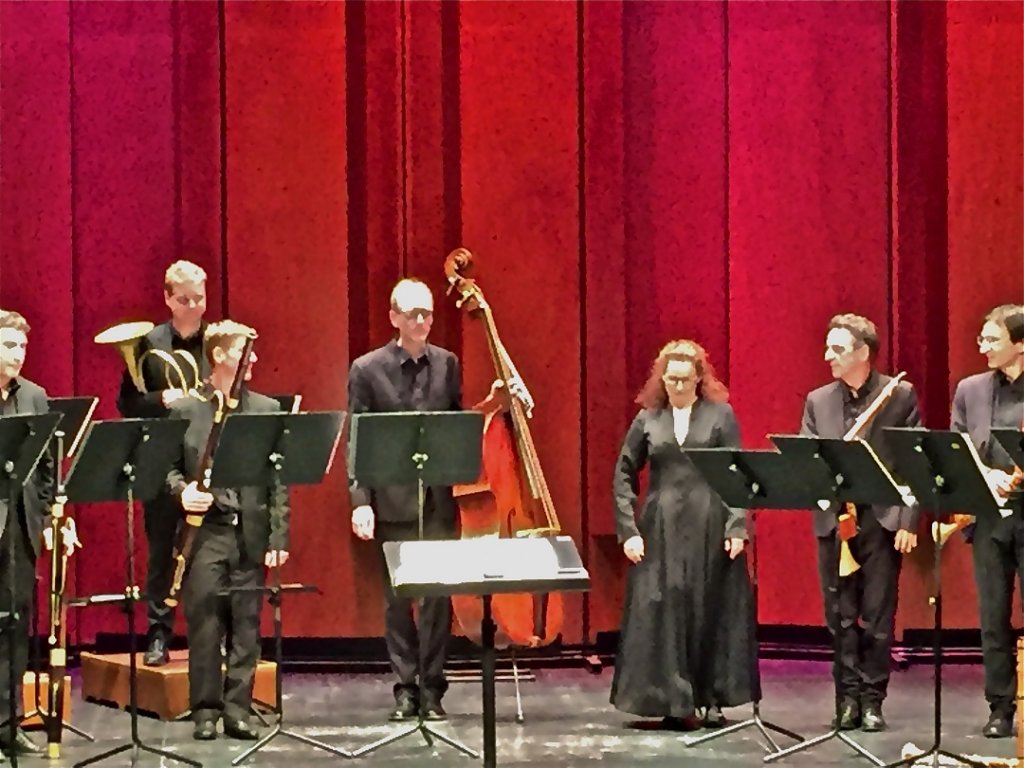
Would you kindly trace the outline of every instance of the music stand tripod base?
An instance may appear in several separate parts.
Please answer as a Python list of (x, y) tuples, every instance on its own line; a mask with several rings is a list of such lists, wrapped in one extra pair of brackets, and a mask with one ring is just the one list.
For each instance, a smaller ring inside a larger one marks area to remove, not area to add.
[(183, 420), (151, 419), (123, 419), (125, 420), (91, 422), (82, 448), (78, 453), (68, 477), (67, 494), (70, 502), (125, 502), (126, 538), (125, 591), (118, 599), (101, 602), (121, 602), (125, 610), (129, 640), (129, 687), (130, 741), (74, 764), (73, 768), (81, 768), (127, 752), (131, 752), (131, 765), (135, 765), (142, 753), (157, 755), (166, 760), (202, 768), (202, 763), (182, 755), (145, 744), (139, 737), (137, 695), (138, 661), (136, 652), (135, 603), (141, 598), (135, 585), (134, 522), (134, 502), (152, 499), (158, 494), (181, 447), (187, 422)]
[[(214, 457), (211, 486), (221, 488), (250, 487), (289, 489), (292, 485), (320, 483), (340, 434), (344, 414), (339, 411), (299, 413), (234, 413), (227, 417)], [(273, 612), (275, 659), (275, 702), (272, 710), (278, 717), (272, 729), (230, 762), (237, 767), (280, 735), (346, 759), (354, 757), (348, 751), (284, 727), (283, 681), (282, 602), (285, 592), (319, 592), (315, 586), (296, 584), (281, 585), (279, 567), (270, 569), (271, 586), (240, 587), (219, 592), (222, 597), (237, 592), (268, 593)]]
[[(704, 449), (688, 449), (684, 452), (696, 466), (712, 489), (731, 507), (746, 509), (791, 509), (795, 495), (798, 502), (803, 495), (803, 487), (792, 485), (797, 477), (790, 465), (791, 459), (776, 451), (745, 451), (729, 447)], [(804, 741), (801, 735), (760, 717), (760, 696), (752, 702), (752, 717), (695, 738), (685, 737), (681, 740), (685, 748), (695, 747), (750, 728), (756, 728), (767, 743), (766, 750), (769, 754), (782, 750), (769, 731), (784, 735), (798, 742)], [(751, 567), (751, 599), (756, 612), (758, 602), (758, 548), (752, 532), (746, 551), (750, 553)], [(757, 512), (751, 512), (751, 531), (756, 531)], [(758, 671), (752, 670), (752, 688), (760, 688), (755, 679)], [(759, 665), (759, 651), (754, 638), (755, 648), (758, 654), (755, 664)]]

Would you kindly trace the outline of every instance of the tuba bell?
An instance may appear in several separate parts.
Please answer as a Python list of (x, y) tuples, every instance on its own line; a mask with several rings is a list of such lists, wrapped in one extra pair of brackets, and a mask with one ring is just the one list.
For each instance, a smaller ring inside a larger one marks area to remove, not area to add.
[[(160, 349), (150, 349), (139, 355), (141, 340), (156, 326), (148, 320), (122, 323), (108, 328), (95, 336), (94, 341), (99, 344), (115, 346), (123, 358), (132, 380), (139, 392), (145, 394), (147, 390), (142, 371), (143, 363), (148, 355), (154, 355), (164, 362), (166, 379), (172, 387), (190, 393), (199, 386), (200, 378), (199, 366), (193, 355), (183, 350), (177, 350), (172, 354)], [(177, 358), (184, 362), (192, 375), (191, 383)]]

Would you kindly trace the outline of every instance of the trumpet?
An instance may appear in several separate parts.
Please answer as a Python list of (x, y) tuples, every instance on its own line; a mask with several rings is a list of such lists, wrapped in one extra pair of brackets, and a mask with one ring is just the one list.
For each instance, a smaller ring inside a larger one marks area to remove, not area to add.
[[(169, 352), (158, 349), (148, 349), (140, 355), (141, 340), (156, 326), (150, 321), (138, 321), (119, 324), (106, 329), (95, 336), (94, 341), (99, 344), (115, 346), (121, 354), (132, 380), (139, 392), (145, 394), (147, 389), (143, 373), (143, 364), (149, 355), (153, 355), (163, 362), (165, 377), (170, 387), (190, 393), (198, 388), (201, 376), (198, 363), (193, 355), (185, 350), (176, 350)], [(191, 380), (187, 375), (182, 363), (191, 375)]]

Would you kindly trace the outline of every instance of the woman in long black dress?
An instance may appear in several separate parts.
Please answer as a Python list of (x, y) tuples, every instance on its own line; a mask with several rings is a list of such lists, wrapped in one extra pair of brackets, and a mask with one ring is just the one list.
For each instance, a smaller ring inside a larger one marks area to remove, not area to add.
[[(726, 723), (720, 707), (741, 705), (759, 696), (755, 650), (755, 620), (745, 554), (746, 511), (727, 508), (680, 448), (739, 446), (739, 428), (724, 385), (715, 378), (703, 348), (691, 340), (672, 341), (659, 352), (649, 380), (636, 400), (642, 407), (628, 430), (615, 470), (614, 485), (618, 538), (630, 563), (618, 651), (610, 701), (620, 710), (645, 717), (661, 716), (668, 728), (694, 723), (698, 709), (703, 711), (703, 725), (713, 727)], [(643, 510), (636, 514), (640, 474), (646, 465), (651, 473)]]

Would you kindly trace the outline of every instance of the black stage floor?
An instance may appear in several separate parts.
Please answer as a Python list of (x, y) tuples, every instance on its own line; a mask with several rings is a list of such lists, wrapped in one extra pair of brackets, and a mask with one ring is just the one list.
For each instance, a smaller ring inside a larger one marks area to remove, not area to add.
[[(631, 728), (632, 719), (607, 704), (611, 669), (601, 675), (582, 670), (539, 670), (534, 681), (523, 684), (525, 723), (516, 725), (513, 684), (498, 683), (498, 764), (505, 766), (619, 766), (659, 768), (666, 766), (760, 766), (763, 753), (755, 730), (727, 736), (702, 748), (685, 748), (680, 739), (686, 734)], [(354, 750), (397, 729), (384, 720), (391, 700), (389, 679), (382, 676), (290, 674), (285, 676), (286, 724), (298, 731), (331, 744)], [(818, 662), (768, 661), (762, 663), (765, 693), (761, 715), (807, 737), (826, 731), (832, 713), (828, 664)], [(884, 712), (891, 728), (884, 734), (850, 734), (886, 762), (897, 759), (906, 741), (924, 747), (932, 744), (932, 668), (918, 666), (894, 674)], [(1009, 757), (1015, 748), (1013, 739), (990, 741), (977, 734), (988, 713), (982, 695), (982, 670), (977, 665), (945, 668), (944, 746), (959, 751)], [(97, 736), (97, 744), (89, 744), (66, 732), (63, 757), (47, 764), (67, 767), (118, 743), (130, 733), (127, 713), (75, 699), (73, 723)], [(143, 741), (200, 760), (205, 766), (223, 768), (248, 745), (222, 738), (206, 744), (191, 740), (191, 723), (166, 723), (142, 717), (140, 731)], [(437, 743), (430, 749), (416, 735), (349, 763), (379, 766), (470, 766), (477, 762)], [(437, 728), (479, 750), (481, 738), (480, 685), (455, 682), (445, 700), (451, 719)], [(296, 768), (342, 760), (281, 736), (245, 765)], [(774, 764), (778, 765), (823, 766), (870, 765), (837, 740)], [(156, 757), (143, 756), (138, 765), (176, 765)], [(730, 720), (746, 718), (748, 707), (726, 711)], [(131, 761), (123, 754), (100, 765), (127, 765)], [(21, 759), (22, 765), (43, 765), (44, 759)]]

